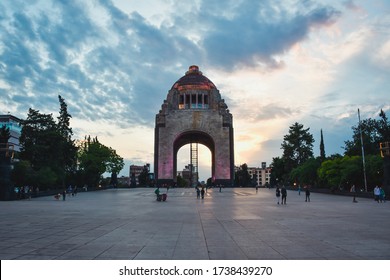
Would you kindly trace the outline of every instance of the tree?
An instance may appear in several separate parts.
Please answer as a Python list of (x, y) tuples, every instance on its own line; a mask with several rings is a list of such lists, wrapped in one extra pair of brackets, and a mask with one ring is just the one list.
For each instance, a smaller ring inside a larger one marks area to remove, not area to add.
[(358, 187), (363, 187), (364, 183), (363, 177), (362, 160), (361, 156), (344, 156), (341, 161), (341, 177), (340, 184), (344, 186), (347, 190), (353, 185), (360, 186)]
[(362, 133), (363, 142), (364, 146), (364, 151), (366, 155), (375, 155), (379, 154), (379, 143), (381, 142), (390, 141), (390, 123), (384, 111), (382, 109), (379, 115), (380, 119), (378, 120), (373, 119), (369, 118), (361, 121), (359, 127), (359, 122), (356, 126), (352, 126), (353, 133), (352, 140), (348, 140), (344, 142), (345, 144), (344, 151), (345, 149), (345, 155), (351, 156), (356, 155), (361, 155), (361, 142), (360, 129)]
[(293, 169), (290, 173), (290, 180), (296, 183), (303, 185), (309, 185), (313, 186), (317, 185), (318, 178), (317, 175), (317, 171), (321, 164), (321, 158), (313, 158), (309, 159), (304, 163)]
[(0, 144), (4, 144), (8, 143), (9, 138), (11, 137), (10, 133), (10, 129), (8, 128), (4, 125), (0, 128)]
[(84, 184), (91, 186), (98, 186), (98, 185), (104, 172), (119, 172), (123, 166), (123, 159), (118, 156), (113, 149), (105, 146), (98, 141), (97, 137), (91, 140), (90, 136), (85, 137), (85, 141), (80, 145), (79, 150), (79, 168), (83, 176), (84, 180)]
[(111, 173), (111, 177), (110, 184), (114, 186), (117, 186), (118, 182), (117, 180), (117, 176), (124, 166), (124, 162), (123, 158), (118, 155), (117, 154), (115, 150), (111, 148), (109, 148), (110, 153), (110, 157), (107, 163), (107, 172)]
[(235, 178), (235, 185), (238, 186), (245, 187), (249, 186), (251, 182), (251, 178), (249, 173), (248, 171), (248, 167), (246, 163), (245, 163), (241, 165), (238, 171), (236, 171)]
[(9, 128), (7, 128), (4, 124), (0, 129), (0, 157), (2, 157), (6, 156), (6, 151), (4, 150), (1, 149), (4, 148), (5, 148), (7, 144), (10, 137), (10, 132)]
[(34, 169), (37, 170), (45, 166), (58, 166), (57, 160), (60, 156), (59, 150), (54, 143), (58, 143), (60, 140), (60, 136), (57, 132), (55, 123), (51, 114), (42, 114), (38, 111), (30, 108), (26, 120), (22, 120), (22, 127), (20, 139), (21, 151), (20, 155), (21, 159), (29, 161)]
[(321, 161), (324, 161), (326, 157), (325, 150), (324, 142), (323, 137), (323, 132), (321, 128), (321, 132), (320, 147), (320, 157)]
[(327, 185), (333, 190), (338, 189), (340, 188), (341, 178), (341, 163), (342, 157), (336, 157), (336, 158), (323, 161), (321, 165), (317, 172), (318, 172), (319, 179)]
[(188, 186), (188, 184), (187, 180), (186, 180), (182, 177), (179, 175), (177, 177), (177, 186), (180, 188), (184, 188)]
[(143, 169), (138, 178), (139, 184), (139, 185), (144, 186), (148, 186), (150, 182), (149, 177), (149, 165), (144, 165)]
[(31, 184), (34, 180), (35, 174), (34, 170), (31, 167), (31, 163), (27, 161), (23, 160), (22, 160), (15, 163), (11, 175), (11, 179), (13, 183), (17, 186), (22, 186)]
[(379, 142), (385, 142), (390, 141), (390, 123), (384, 111), (382, 109), (379, 115), (380, 117), (380, 119), (377, 124), (377, 127), (378, 133), (380, 136)]
[(61, 137), (60, 140), (57, 144), (58, 148), (61, 152), (59, 156), (58, 161), (61, 167), (61, 179), (63, 187), (65, 187), (65, 179), (67, 174), (74, 175), (76, 170), (77, 160), (77, 148), (73, 139), (72, 141), (73, 132), (70, 126), (70, 120), (72, 116), (68, 113), (67, 106), (64, 99), (59, 95), (58, 97), (60, 105), (59, 117), (56, 118), (58, 119), (57, 128), (58, 133)]
[(283, 157), (286, 164), (285, 169), (288, 173), (294, 168), (295, 168), (309, 159), (313, 157), (313, 146), (314, 140), (313, 135), (309, 133), (310, 128), (304, 129), (302, 124), (295, 122), (289, 129), (289, 134), (285, 135), (281, 147), (283, 150)]
[[(341, 156), (332, 158), (323, 162), (318, 170), (319, 179), (333, 189), (340, 188), (348, 189), (353, 184), (362, 188), (364, 185), (362, 165), (362, 156), (348, 156), (340, 157)], [(380, 184), (383, 173), (383, 159), (378, 155), (368, 155), (366, 161), (366, 168), (368, 187), (368, 191), (371, 191), (376, 184)]]
[(366, 171), (367, 179), (368, 191), (372, 190), (376, 185), (381, 185), (383, 180), (384, 172), (383, 163), (384, 165), (384, 159), (379, 155), (369, 155), (365, 158), (366, 160)]
[(271, 186), (275, 186), (281, 183), (288, 181), (288, 173), (285, 168), (286, 166), (285, 158), (275, 157), (270, 165), (272, 172), (271, 170), (270, 182)]
[[(44, 186), (50, 184), (61, 184), (64, 188), (67, 175), (72, 174), (74, 177), (77, 163), (77, 148), (72, 138), (73, 133), (70, 127), (70, 120), (71, 116), (67, 110), (67, 105), (62, 97), (58, 95), (60, 106), (60, 110), (57, 124), (54, 120), (52, 114), (43, 114), (36, 110), (30, 108), (26, 119), (22, 121), (22, 128), (20, 140), (21, 149), (20, 159), (30, 162), (34, 171), (42, 173), (46, 170), (48, 173), (47, 178), (47, 182), (43, 182), (44, 179), (37, 180), (37, 184)], [(48, 176), (53, 172), (56, 176)], [(57, 180), (54, 182), (53, 178)], [(43, 171), (38, 170), (43, 169)]]

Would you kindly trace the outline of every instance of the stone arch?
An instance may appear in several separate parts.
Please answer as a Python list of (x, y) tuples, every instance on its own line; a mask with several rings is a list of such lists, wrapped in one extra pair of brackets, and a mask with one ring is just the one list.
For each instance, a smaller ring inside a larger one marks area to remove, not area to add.
[(210, 150), (211, 154), (212, 178), (215, 178), (215, 143), (212, 137), (208, 134), (202, 131), (192, 130), (191, 131), (187, 131), (179, 134), (173, 143), (173, 178), (177, 173), (177, 154), (181, 147), (188, 144), (192, 143), (196, 143), (201, 144), (205, 146)]
[(215, 184), (221, 184), (225, 186), (232, 186), (234, 178), (234, 148), (233, 125), (233, 117), (215, 85), (206, 77), (202, 73), (196, 65), (192, 65), (183, 77), (176, 82), (169, 91), (167, 97), (164, 101), (159, 112), (156, 116), (154, 156), (154, 173), (157, 184), (171, 184), (176, 181), (177, 165), (177, 153), (180, 148), (186, 144), (193, 143), (199, 143), (204, 145), (210, 149), (212, 156), (212, 174)]

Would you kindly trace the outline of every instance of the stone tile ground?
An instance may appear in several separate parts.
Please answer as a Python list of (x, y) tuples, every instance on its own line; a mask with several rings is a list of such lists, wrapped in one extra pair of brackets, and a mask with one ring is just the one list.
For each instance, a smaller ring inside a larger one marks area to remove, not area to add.
[(74, 260), (115, 260), (122, 259), (147, 260), (151, 259), (164, 260), (230, 260), (261, 259), (278, 260), (291, 259), (306, 260), (317, 259), (348, 260), (363, 259), (367, 260), (390, 259), (390, 202), (380, 204), (371, 199), (359, 199), (359, 203), (352, 203), (351, 198), (347, 197), (312, 193), (310, 203), (306, 203), (303, 196), (293, 191), (288, 192), (287, 205), (276, 205), (274, 190), (261, 189), (257, 192), (253, 189), (242, 188), (217, 190), (209, 190), (204, 200), (196, 200), (196, 193), (190, 189), (169, 189), (167, 202), (156, 202), (152, 189), (122, 189), (80, 193), (75, 197), (67, 197), (66, 201), (57, 201), (52, 197), (41, 197), (30, 200), (0, 202), (0, 256), (2, 260), (18, 259), (31, 260), (69, 259)]

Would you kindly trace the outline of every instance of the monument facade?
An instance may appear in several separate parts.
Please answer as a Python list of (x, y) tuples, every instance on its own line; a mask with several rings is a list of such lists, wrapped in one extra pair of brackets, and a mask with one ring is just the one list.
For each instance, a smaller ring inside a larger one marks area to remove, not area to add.
[(192, 65), (183, 77), (182, 77), (174, 83), (162, 105), (161, 109), (156, 116), (155, 135), (154, 168), (155, 178), (158, 184), (171, 184), (176, 182), (177, 170), (177, 154), (180, 148), (187, 144), (194, 143), (198, 143), (207, 147), (211, 151), (212, 168), (211, 173), (214, 184), (221, 184), (225, 186), (232, 186), (234, 177), (234, 148), (233, 125), (233, 118), (224, 100), (215, 85), (205, 76), (202, 73), (196, 65)]

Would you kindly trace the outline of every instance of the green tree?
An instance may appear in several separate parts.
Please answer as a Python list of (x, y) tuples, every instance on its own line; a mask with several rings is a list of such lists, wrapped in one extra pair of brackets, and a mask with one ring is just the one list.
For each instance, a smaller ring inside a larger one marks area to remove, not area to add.
[(4, 144), (8, 143), (9, 138), (11, 137), (9, 128), (7, 128), (4, 124), (0, 129), (0, 144)]
[(336, 157), (333, 159), (325, 160), (321, 165), (317, 172), (320, 180), (329, 187), (334, 190), (334, 189), (338, 189), (340, 188), (341, 178), (341, 163), (342, 157)]
[(321, 165), (321, 158), (313, 158), (309, 159), (304, 163), (293, 169), (290, 174), (290, 181), (294, 182), (301, 185), (307, 185), (316, 186), (318, 182), (317, 171)]
[(32, 168), (30, 162), (23, 160), (22, 160), (15, 163), (11, 175), (11, 179), (13, 183), (17, 186), (22, 186), (31, 184), (34, 180), (35, 176), (35, 172)]
[(380, 135), (379, 141), (382, 142), (390, 141), (390, 122), (387, 117), (384, 111), (382, 109), (379, 115), (380, 117), (380, 119), (377, 125), (378, 134)]
[(58, 163), (60, 167), (61, 172), (59, 172), (63, 187), (65, 187), (65, 182), (66, 176), (74, 176), (76, 170), (77, 162), (77, 148), (73, 139), (72, 141), (73, 132), (70, 126), (70, 120), (72, 116), (68, 113), (67, 106), (64, 99), (59, 95), (58, 97), (60, 105), (60, 108), (57, 125), (57, 131), (60, 136), (60, 140), (57, 144), (59, 151)]
[(361, 155), (362, 150), (361, 143), (360, 129), (361, 129), (365, 155), (375, 155), (379, 154), (379, 143), (381, 142), (390, 141), (390, 123), (384, 111), (382, 109), (379, 115), (380, 119), (378, 120), (373, 119), (369, 118), (363, 120), (355, 126), (352, 126), (353, 135), (352, 136), (352, 140), (348, 140), (344, 142), (345, 144), (344, 151), (345, 149), (345, 155), (351, 156), (356, 155)]
[(184, 188), (188, 186), (188, 182), (183, 178), (179, 175), (177, 177), (177, 186), (180, 188)]
[(38, 111), (30, 108), (28, 114), (27, 119), (22, 121), (22, 127), (20, 139), (21, 151), (20, 156), (22, 160), (26, 160), (30, 162), (34, 170), (37, 170), (45, 166), (58, 166), (57, 160), (60, 155), (56, 145), (54, 144), (60, 142), (60, 136), (57, 132), (55, 123), (51, 114), (42, 114)]
[(1, 149), (6, 147), (7, 144), (10, 137), (10, 132), (9, 128), (7, 128), (4, 124), (0, 129), (0, 157), (5, 157), (6, 155), (6, 151)]
[(366, 171), (367, 179), (368, 191), (371, 191), (377, 185), (381, 185), (383, 181), (384, 171), (383, 165), (384, 161), (384, 159), (379, 155), (369, 155), (365, 158), (366, 160)]
[(344, 186), (347, 190), (351, 187), (349, 186), (355, 185), (358, 187), (362, 187), (364, 184), (363, 175), (362, 162), (362, 158), (359, 156), (344, 156), (341, 161), (341, 179), (340, 184)]
[[(323, 162), (318, 170), (318, 175), (322, 182), (332, 188), (341, 188), (348, 189), (353, 184), (360, 188), (364, 188), (364, 183), (362, 163), (362, 156), (345, 156), (343, 157), (334, 157), (333, 159), (329, 159)], [(366, 161), (366, 168), (368, 187), (368, 191), (371, 191), (376, 184), (380, 184), (383, 174), (383, 159), (377, 155), (368, 155)]]
[(117, 180), (117, 176), (124, 166), (124, 162), (123, 158), (118, 155), (114, 149), (110, 148), (109, 149), (110, 153), (110, 157), (107, 163), (107, 172), (111, 173), (111, 177), (110, 184), (113, 186), (117, 186), (118, 182)]
[(325, 150), (323, 135), (323, 132), (321, 128), (321, 132), (320, 147), (320, 157), (321, 161), (324, 161), (326, 157)]
[(92, 141), (90, 136), (85, 137), (85, 141), (80, 145), (79, 150), (79, 168), (83, 176), (84, 184), (95, 187), (98, 186), (103, 174), (106, 172), (120, 172), (119, 167), (123, 168), (122, 162), (123, 164), (123, 159), (119, 157), (113, 149), (106, 146), (99, 142), (96, 136)]
[(286, 166), (286, 162), (284, 158), (276, 157), (274, 157), (270, 165), (271, 169), (270, 182), (271, 186), (275, 186), (279, 184), (279, 183), (283, 183), (288, 181), (288, 173), (285, 168)]
[(283, 156), (282, 156), (285, 160), (286, 165), (285, 168), (288, 173), (294, 168), (303, 163), (308, 159), (313, 157), (313, 146), (314, 140), (313, 135), (309, 132), (310, 128), (304, 129), (303, 125), (296, 122), (289, 128), (289, 134), (285, 135), (281, 147), (283, 151)]
[(249, 173), (248, 171), (248, 167), (246, 163), (245, 163), (240, 166), (240, 168), (236, 171), (235, 176), (235, 185), (238, 186), (245, 187), (249, 186), (251, 182), (251, 178)]
[(150, 182), (149, 178), (149, 174), (150, 170), (149, 169), (149, 165), (144, 165), (143, 169), (138, 178), (139, 185), (144, 186), (148, 186)]

